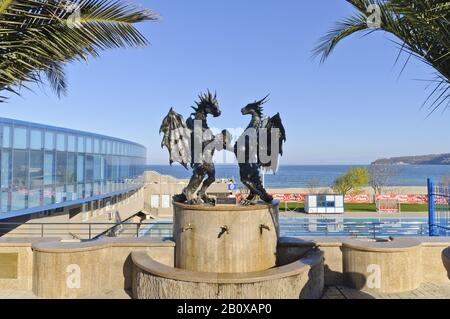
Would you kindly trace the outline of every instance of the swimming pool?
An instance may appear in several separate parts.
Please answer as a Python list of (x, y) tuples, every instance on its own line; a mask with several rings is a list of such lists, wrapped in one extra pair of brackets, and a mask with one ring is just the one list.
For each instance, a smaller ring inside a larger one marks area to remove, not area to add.
[[(280, 237), (288, 236), (292, 237), (305, 236), (333, 236), (382, 238), (392, 236), (429, 236), (428, 222), (427, 218), (397, 218), (393, 217), (385, 218), (322, 218), (284, 217), (280, 217)], [(172, 237), (172, 225), (173, 221), (170, 219), (162, 219), (148, 225), (140, 231), (140, 236), (158, 237)], [(441, 230), (440, 236), (449, 236), (450, 232)]]

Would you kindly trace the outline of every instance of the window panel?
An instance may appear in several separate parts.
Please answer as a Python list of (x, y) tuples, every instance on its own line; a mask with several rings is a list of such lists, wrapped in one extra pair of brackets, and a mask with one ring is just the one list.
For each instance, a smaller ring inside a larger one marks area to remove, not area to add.
[(55, 134), (52, 132), (45, 132), (45, 141), (44, 145), (46, 150), (53, 150), (55, 149), (54, 136)]
[(87, 183), (93, 181), (94, 173), (94, 158), (92, 155), (88, 155), (86, 156), (85, 169), (85, 180)]
[(86, 138), (86, 153), (92, 153), (92, 139), (90, 138)]
[(0, 201), (1, 199), (0, 207), (0, 211), (3, 212), (8, 212), (10, 210), (9, 205), (9, 195), (10, 193), (6, 191), (2, 191), (4, 192), (1, 192), (1, 196)]
[(7, 126), (3, 126), (3, 133), (2, 140), (3, 144), (2, 144), (4, 148), (8, 148), (11, 147), (11, 127)]
[(84, 184), (78, 184), (77, 187), (78, 198), (84, 198)]
[(94, 139), (94, 153), (97, 154), (100, 152), (100, 141), (98, 139)]
[(41, 150), (42, 148), (42, 132), (39, 130), (30, 130), (30, 148), (36, 150)]
[(84, 182), (84, 155), (78, 155), (77, 158), (77, 182), (80, 183)]
[(60, 187), (56, 187), (55, 192), (55, 203), (59, 203), (64, 201), (65, 197), (64, 186), (58, 186)]
[(101, 178), (101, 157), (99, 156), (94, 156), (94, 170), (93, 175), (94, 173), (94, 179), (95, 181), (99, 181)]
[(44, 185), (53, 185), (54, 179), (54, 154), (51, 152), (45, 152), (44, 157)]
[(67, 172), (66, 183), (69, 184), (74, 184), (76, 181), (76, 168), (77, 170), (76, 161), (76, 154), (74, 153), (68, 153), (67, 166)]
[(59, 151), (64, 151), (66, 150), (66, 146), (65, 135), (63, 134), (57, 134), (56, 143), (56, 149)]
[(26, 191), (24, 190), (20, 190), (22, 191), (18, 191), (12, 192), (11, 197), (11, 210), (14, 211), (24, 209), (26, 208)]
[(160, 204), (159, 206), (159, 202), (160, 196), (158, 195), (151, 195), (150, 202), (151, 209), (152, 208), (159, 208)]
[(85, 198), (93, 196), (92, 195), (92, 184), (90, 183), (86, 183), (85, 186)]
[(30, 151), (30, 178), (31, 182), (30, 184), (31, 188), (38, 188), (42, 187), (43, 183), (43, 152), (41, 151)]
[(28, 152), (23, 150), (14, 150), (13, 157), (14, 158), (13, 163), (13, 179), (12, 183), (14, 188), (28, 188), (28, 168), (29, 164), (28, 157)]
[(27, 129), (25, 128), (15, 127), (14, 130), (14, 138), (13, 147), (17, 149), (26, 149), (27, 147)]
[(55, 175), (56, 179), (56, 183), (57, 185), (61, 185), (65, 184), (66, 173), (67, 167), (67, 153), (63, 152), (57, 152), (56, 155), (56, 173)]
[(73, 152), (77, 151), (75, 149), (75, 136), (71, 135), (68, 135), (67, 140), (67, 149), (69, 152)]
[(80, 136), (78, 136), (77, 139), (77, 151), (80, 153), (84, 153), (85, 151), (85, 141), (84, 137)]
[(43, 204), (46, 205), (54, 204), (55, 201), (54, 200), (53, 188), (44, 188), (43, 197)]
[(68, 201), (75, 200), (77, 199), (77, 195), (75, 191), (75, 185), (73, 184), (70, 184), (66, 185), (66, 200)]
[(7, 188), (10, 186), (11, 172), (11, 165), (10, 167), (11, 159), (11, 151), (9, 150), (4, 150), (2, 151), (1, 160), (1, 188)]
[(93, 185), (93, 193), (94, 197), (95, 195), (99, 195), (100, 193), (100, 183), (96, 182)]
[(33, 190), (29, 192), (28, 197), (28, 208), (30, 208), (37, 207), (41, 205), (41, 195), (42, 191), (40, 190)]

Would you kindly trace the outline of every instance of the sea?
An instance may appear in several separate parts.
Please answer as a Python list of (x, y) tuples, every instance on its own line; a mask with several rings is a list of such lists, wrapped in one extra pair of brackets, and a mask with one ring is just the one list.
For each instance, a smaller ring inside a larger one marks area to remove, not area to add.
[[(307, 187), (308, 183), (313, 180), (321, 187), (325, 187), (330, 186), (337, 177), (343, 174), (349, 169), (353, 167), (369, 167), (362, 165), (282, 165), (276, 174), (265, 174), (265, 186), (268, 188), (296, 188)], [(437, 182), (450, 181), (450, 165), (395, 165), (392, 173), (387, 183), (387, 186), (427, 186), (427, 178), (432, 178)], [(177, 164), (171, 165), (147, 165), (145, 170), (153, 170), (165, 175), (170, 175), (182, 179), (187, 179), (191, 177), (192, 172)], [(216, 178), (234, 179), (239, 183), (239, 170), (237, 165), (222, 165), (216, 165)]]

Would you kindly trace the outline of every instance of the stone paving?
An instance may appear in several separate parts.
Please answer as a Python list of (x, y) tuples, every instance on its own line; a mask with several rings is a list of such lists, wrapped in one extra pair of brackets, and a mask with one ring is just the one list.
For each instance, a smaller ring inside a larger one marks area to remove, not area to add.
[[(450, 284), (440, 284), (426, 283), (414, 291), (394, 294), (381, 294), (364, 292), (342, 286), (335, 286), (326, 288), (322, 299), (450, 299)], [(0, 290), (0, 299), (38, 299), (31, 291), (18, 291)], [(86, 298), (88, 299), (131, 299), (129, 293), (120, 289), (116, 289), (102, 295)]]
[(394, 294), (385, 294), (364, 292), (342, 286), (327, 287), (323, 296), (322, 299), (450, 299), (450, 284), (442, 284), (424, 283), (417, 289), (413, 291)]
[[(0, 299), (40, 299), (30, 291), (16, 291), (4, 290), (0, 290)], [(122, 289), (116, 289), (101, 295), (89, 297), (83, 299), (131, 299), (129, 293)]]

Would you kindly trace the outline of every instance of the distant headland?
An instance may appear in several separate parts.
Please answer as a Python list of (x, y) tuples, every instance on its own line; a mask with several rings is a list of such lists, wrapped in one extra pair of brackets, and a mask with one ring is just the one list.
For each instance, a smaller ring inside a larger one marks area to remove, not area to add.
[(430, 155), (410, 156), (396, 157), (385, 159), (378, 159), (371, 164), (388, 165), (419, 165), (450, 165), (450, 153), (445, 154), (434, 154)]

